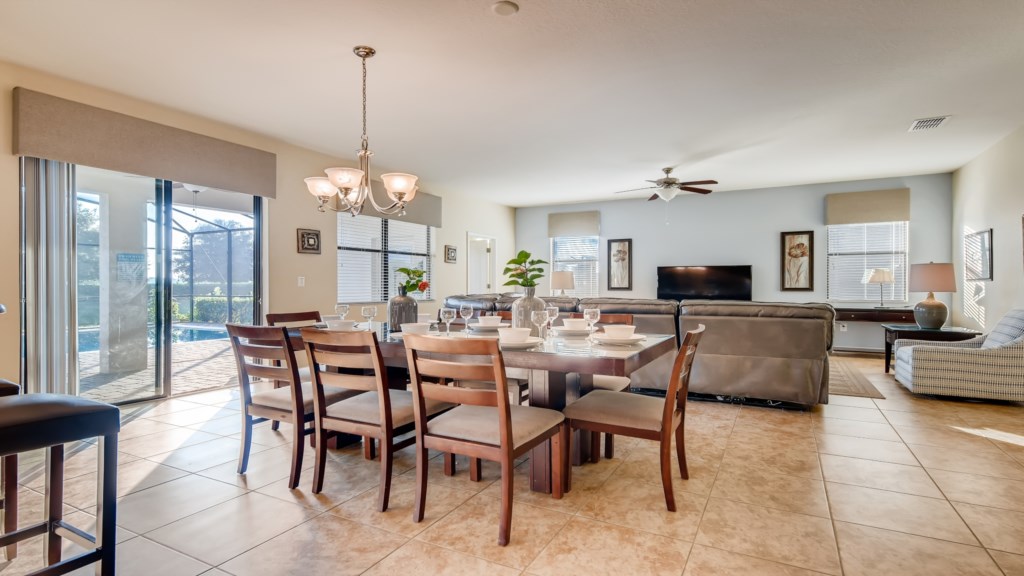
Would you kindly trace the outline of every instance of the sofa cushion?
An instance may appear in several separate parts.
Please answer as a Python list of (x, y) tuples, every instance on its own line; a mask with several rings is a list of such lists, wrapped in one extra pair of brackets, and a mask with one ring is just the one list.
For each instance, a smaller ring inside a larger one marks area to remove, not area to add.
[(685, 300), (680, 303), (680, 316), (719, 316), (769, 318), (820, 319), (826, 322), (825, 331), (826, 349), (831, 351), (833, 343), (833, 326), (835, 318), (835, 310), (831, 305), (823, 303), (782, 303), (702, 300)]
[(581, 312), (586, 307), (597, 306), (602, 313), (655, 314), (666, 314), (676, 316), (678, 309), (678, 301), (672, 300), (617, 298), (585, 298), (580, 300), (577, 310)]
[(981, 347), (987, 349), (1002, 347), (1007, 344), (1024, 336), (1024, 309), (1015, 309), (1009, 311), (997, 324), (987, 336)]
[(494, 294), (470, 294), (468, 295), (454, 295), (446, 297), (444, 301), (444, 306), (457, 309), (464, 304), (468, 304), (475, 310), (481, 310), (490, 311), (495, 310), (495, 303), (500, 295)]

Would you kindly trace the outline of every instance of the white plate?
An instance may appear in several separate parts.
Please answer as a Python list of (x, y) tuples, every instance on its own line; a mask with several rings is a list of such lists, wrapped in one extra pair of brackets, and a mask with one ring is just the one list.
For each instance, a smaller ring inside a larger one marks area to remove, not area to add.
[(509, 327), (511, 323), (506, 323), (502, 322), (495, 325), (484, 325), (477, 323), (473, 323), (469, 324), (469, 329), (475, 331), (495, 331), (499, 328)]
[(564, 327), (556, 327), (558, 326), (552, 328), (552, 332), (553, 331), (560, 336), (566, 337), (569, 336), (586, 336), (590, 333), (588, 329), (572, 329)]
[(523, 350), (534, 347), (544, 342), (544, 338), (530, 336), (523, 342), (518, 342), (514, 343), (508, 342), (499, 342), (501, 350)]
[(641, 334), (634, 334), (633, 336), (626, 338), (613, 338), (603, 333), (597, 333), (592, 337), (601, 344), (618, 345), (631, 345), (636, 344), (646, 339), (646, 336)]

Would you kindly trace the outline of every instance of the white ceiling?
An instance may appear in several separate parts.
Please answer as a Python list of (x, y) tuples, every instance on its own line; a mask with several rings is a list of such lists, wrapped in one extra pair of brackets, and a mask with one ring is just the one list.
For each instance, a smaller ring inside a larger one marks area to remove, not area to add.
[[(658, 177), (663, 166), (678, 166), (674, 175), (684, 179), (716, 178), (726, 190), (952, 171), (1024, 123), (1024, 3), (1020, 0), (520, 0), (521, 12), (508, 18), (491, 13), (491, 0), (45, 0), (0, 1), (0, 58), (263, 133), (351, 160), (359, 140), (359, 60), (350, 51), (355, 44), (369, 44), (379, 51), (369, 63), (369, 134), (377, 169), (416, 172), (425, 191), (479, 195), (512, 206), (624, 198), (610, 194)], [(947, 114), (953, 118), (937, 131), (907, 133), (912, 119)]]

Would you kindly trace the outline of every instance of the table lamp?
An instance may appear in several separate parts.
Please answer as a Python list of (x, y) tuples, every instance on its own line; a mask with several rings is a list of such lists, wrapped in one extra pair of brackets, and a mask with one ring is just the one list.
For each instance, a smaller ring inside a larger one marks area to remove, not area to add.
[(564, 296), (564, 290), (574, 290), (575, 288), (573, 271), (553, 271), (551, 279), (551, 287), (552, 291), (558, 290), (559, 292), (558, 296)]
[(928, 292), (927, 298), (917, 303), (914, 307), (914, 317), (919, 327), (927, 329), (937, 329), (941, 328), (948, 316), (947, 306), (942, 302), (935, 299), (934, 292), (956, 292), (956, 284), (953, 263), (928, 263), (926, 264), (912, 264), (910, 268), (909, 287), (909, 292)]
[(861, 282), (865, 284), (879, 284), (880, 296), (880, 303), (879, 308), (884, 308), (884, 284), (892, 284), (894, 280), (891, 270), (886, 268), (866, 269)]

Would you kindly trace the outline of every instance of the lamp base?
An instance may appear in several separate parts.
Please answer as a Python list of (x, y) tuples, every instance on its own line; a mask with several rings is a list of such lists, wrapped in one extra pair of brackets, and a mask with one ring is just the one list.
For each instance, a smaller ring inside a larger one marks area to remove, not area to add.
[(943, 303), (935, 299), (933, 292), (929, 292), (927, 298), (917, 303), (914, 308), (914, 314), (915, 320), (920, 328), (929, 329), (940, 329), (945, 322), (948, 316), (948, 307)]

